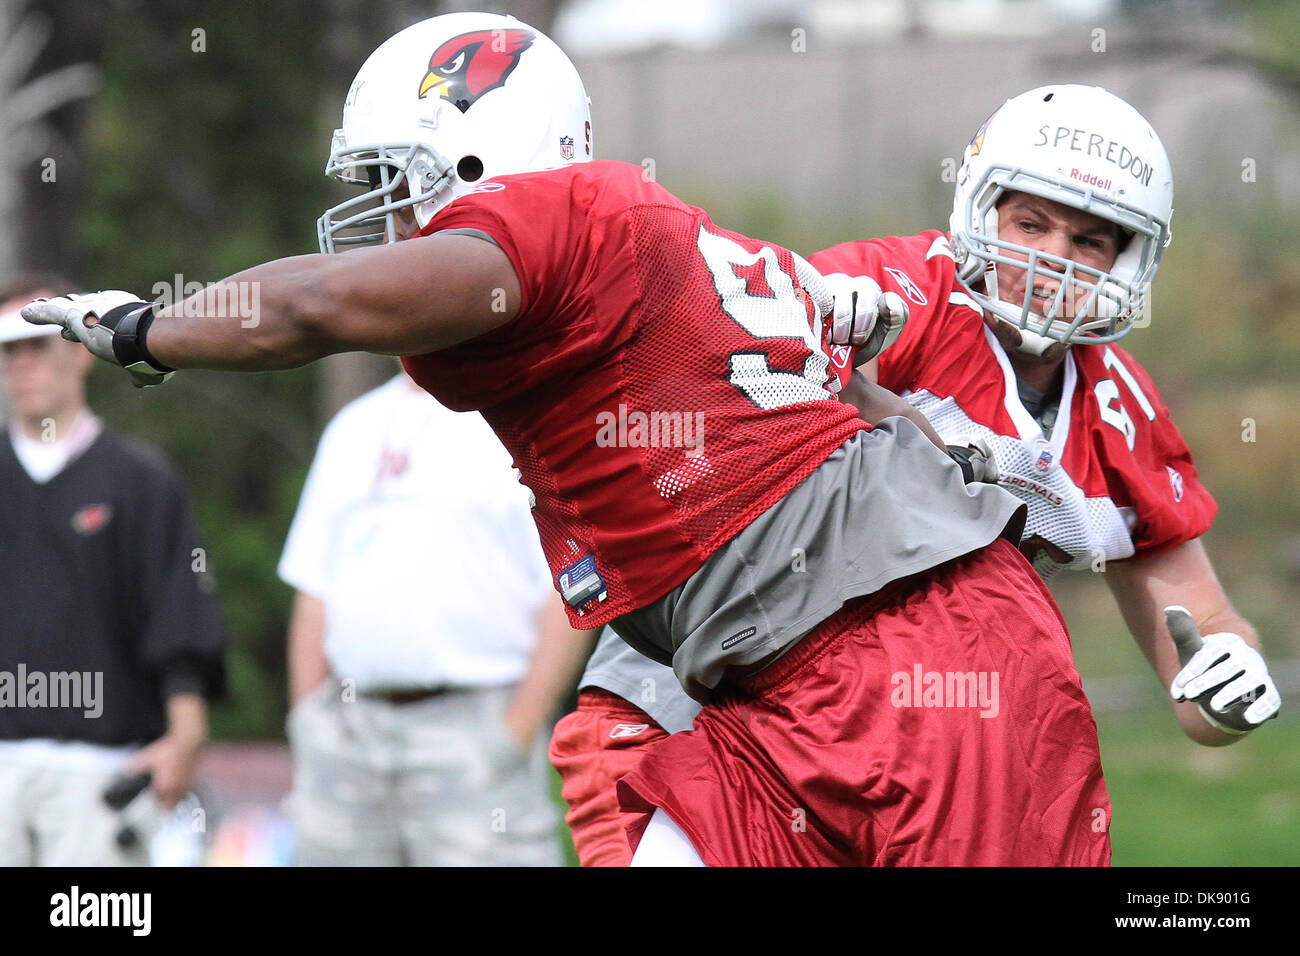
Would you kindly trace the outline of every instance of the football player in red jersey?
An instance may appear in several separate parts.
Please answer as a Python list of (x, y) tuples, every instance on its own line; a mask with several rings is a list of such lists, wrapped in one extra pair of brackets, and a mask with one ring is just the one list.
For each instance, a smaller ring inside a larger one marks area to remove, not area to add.
[[(939, 232), (845, 243), (809, 257), (835, 288), (857, 289), (866, 299), (892, 289), (907, 300), (911, 317), (896, 344), (863, 367), (868, 378), (904, 395), (950, 441), (982, 440), (994, 451), (998, 483), (1024, 501), (1029, 512), (1020, 547), (1046, 582), (1063, 568), (1103, 570), (1135, 640), (1169, 691), (1176, 717), (1189, 737), (1207, 746), (1230, 744), (1277, 713), (1281, 702), (1250, 625), (1231, 606), (1200, 543), (1217, 507), (1198, 479), (1191, 456), (1145, 370), (1115, 343), (1140, 317), (1169, 232), (1173, 185), (1168, 159), (1153, 129), (1129, 104), (1101, 89), (1064, 85), (1032, 90), (1007, 102), (977, 133), (963, 157), (949, 235)], [(561, 771), (580, 856), (593, 863), (619, 862), (627, 853), (617, 837), (618, 814), (608, 776), (630, 770), (638, 750), (690, 725), (696, 708), (667, 681), (668, 670), (628, 654), (605, 636), (583, 678), (578, 710), (562, 719), (552, 739), (552, 760)], [(864, 380), (841, 361), (845, 400), (860, 402)], [(605, 729), (614, 721), (638, 733), (608, 740)]]
[(922, 410), (943, 435), (979, 437), (991, 444), (1000, 467), (999, 482), (1029, 506), (1022, 549), (1046, 581), (1064, 568), (1103, 571), (1132, 636), (1171, 694), (1177, 721), (1192, 740), (1214, 746), (1232, 743), (1279, 712), (1280, 697), (1259, 650), (1258, 636), (1225, 595), (1200, 539), (1213, 520), (1217, 505), (1199, 481), (1191, 456), (1147, 372), (1115, 342), (1147, 314), (1149, 288), (1170, 233), (1172, 178), (1168, 157), (1155, 131), (1131, 105), (1101, 88), (1057, 84), (1028, 91), (1007, 101), (975, 135), (959, 170), (950, 232), (846, 243), (810, 257), (821, 272), (868, 276), (909, 298), (912, 318), (895, 346), (866, 365), (863, 371)]
[[(368, 189), (320, 219), (323, 252), (350, 240), (400, 240), (342, 255), (301, 256), (256, 266), (166, 310), (117, 291), (34, 302), (23, 313), (31, 321), (55, 324), (143, 384), (158, 384), (176, 368), (280, 369), (349, 349), (401, 354), (411, 376), (450, 408), (479, 409), (509, 450), (536, 500), (535, 521), (558, 588), (580, 628), (610, 623), (630, 645), (673, 668), (685, 690), (706, 704), (689, 731), (665, 738), (618, 784), (640, 860), (741, 864), (1107, 864), (1109, 811), (1093, 723), (1056, 604), (1017, 549), (1025, 508), (1001, 488), (965, 482), (962, 470), (908, 419), (893, 416), (871, 430), (826, 387), (828, 364), (818, 332), (835, 303), (821, 275), (789, 251), (724, 230), (625, 163), (593, 162), (585, 91), (571, 64), (547, 37), (510, 18), (459, 13), (421, 22), (386, 41), (362, 67), (349, 93), (327, 171)], [(233, 301), (257, 303), (252, 315), (230, 314)]]

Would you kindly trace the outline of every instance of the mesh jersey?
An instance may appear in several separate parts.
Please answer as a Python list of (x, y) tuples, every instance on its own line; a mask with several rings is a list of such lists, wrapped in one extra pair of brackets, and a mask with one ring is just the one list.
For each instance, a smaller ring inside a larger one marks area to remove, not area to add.
[(593, 627), (652, 602), (682, 582), (713, 552), (802, 480), (863, 426), (851, 407), (838, 403), (827, 388), (828, 361), (820, 346), (820, 321), (832, 301), (819, 275), (787, 250), (716, 228), (702, 211), (675, 198), (628, 163), (592, 162), (550, 171), (501, 177), (456, 200), (426, 225), (422, 235), (453, 229), (479, 230), (496, 242), (513, 263), (523, 293), (519, 315), (497, 329), (446, 350), (403, 359), (410, 376), (449, 408), (480, 411), (506, 446), (535, 498), (534, 516), (550, 568), (576, 626)]
[(878, 359), (879, 382), (920, 408), (943, 437), (974, 436), (990, 440), (999, 461), (1001, 485), (1026, 502), (1030, 510), (1021, 548), (1046, 579), (1062, 568), (1086, 569), (1098, 561), (1153, 554), (1202, 535), (1217, 512), (1214, 500), (1200, 483), (1189, 452), (1146, 372), (1131, 356), (1113, 344), (1075, 347), (1066, 355), (1060, 411), (1049, 438), (1019, 400), (1015, 376), (1006, 354), (983, 323), (981, 310), (956, 281), (951, 253), (945, 235), (933, 230), (919, 235), (844, 243), (810, 257), (823, 274), (867, 275), (908, 298), (911, 316), (901, 338)]

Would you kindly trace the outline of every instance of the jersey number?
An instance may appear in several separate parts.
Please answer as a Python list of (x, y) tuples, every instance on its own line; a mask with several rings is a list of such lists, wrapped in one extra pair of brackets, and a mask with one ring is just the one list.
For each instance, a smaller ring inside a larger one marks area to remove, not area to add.
[[(1129, 413), (1119, 401), (1119, 390), (1114, 380), (1107, 378), (1098, 381), (1094, 389), (1102, 420), (1119, 430), (1124, 436), (1130, 452), (1135, 448), (1136, 427)], [(1136, 400), (1148, 421), (1153, 421), (1155, 417), (1154, 409), (1131, 372), (1125, 367), (1111, 348), (1106, 347), (1103, 357), (1103, 364), (1120, 377)]]
[(759, 408), (770, 409), (801, 402), (828, 399), (831, 393), (824, 387), (830, 365), (809, 323), (807, 308), (791, 277), (781, 267), (774, 250), (766, 246), (752, 253), (730, 238), (711, 233), (701, 226), (696, 244), (710, 272), (724, 312), (755, 339), (801, 340), (810, 351), (799, 371), (772, 368), (769, 352), (760, 349), (733, 351), (729, 356), (728, 380)]

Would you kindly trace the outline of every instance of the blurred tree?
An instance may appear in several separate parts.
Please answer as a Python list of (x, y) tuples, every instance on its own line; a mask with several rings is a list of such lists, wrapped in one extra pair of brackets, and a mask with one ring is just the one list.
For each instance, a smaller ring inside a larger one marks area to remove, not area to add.
[[(322, 172), (331, 130), (352, 75), (364, 57), (390, 30), (382, 15), (369, 22), (339, 0), (285, 0), (269, 5), (217, 4), (156, 0), (146, 5), (116, 0), (102, 25), (103, 88), (89, 116), (83, 150), (89, 161), (78, 216), (67, 221), (79, 223), (88, 286), (132, 289), (147, 298), (179, 299), (200, 285), (269, 259), (315, 251), (314, 219), (334, 200)], [(97, 405), (111, 421), (165, 449), (193, 486), (208, 548), (207, 571), (217, 579), (231, 635), (232, 699), (213, 714), (215, 735), (255, 736), (279, 733), (283, 709), (284, 637), (290, 593), (275, 577), (275, 563), (326, 411), (317, 408), (317, 372), (310, 369), (274, 375), (238, 376), (189, 372), (155, 392), (139, 392), (107, 368), (98, 373)]]
[[(201, 285), (265, 260), (315, 251), (314, 220), (343, 193), (321, 175), (347, 87), (365, 57), (386, 37), (418, 19), (465, 6), (398, 0), (359, 5), (343, 0), (280, 0), (273, 4), (205, 4), (187, 0), (111, 0), (93, 5), (71, 0), (0, 0), (0, 161), (0, 170), (20, 178), (0, 179), (0, 211), (22, 204), (21, 228), (0, 239), (0, 268), (21, 264), (59, 267), (92, 288), (128, 288), (147, 298), (179, 299)], [(158, 391), (138, 392), (107, 368), (96, 372), (94, 404), (114, 424), (162, 447), (191, 483), (208, 547), (206, 567), (217, 580), (231, 634), (231, 702), (213, 713), (217, 736), (278, 734), (283, 705), (284, 638), (289, 596), (274, 574), (275, 565), (321, 425), (340, 405), (394, 372), (392, 361), (369, 356), (339, 356), (311, 370), (251, 377), (189, 372)], [(521, 4), (488, 4), (548, 30), (560, 0), (526, 0)], [(57, 160), (56, 181), (41, 181), (41, 158)], [(99, 93), (79, 110), (61, 107), (95, 92)]]
[(1277, 87), (1285, 91), (1300, 105), (1300, 13), (1294, 0), (1232, 0), (1227, 12), (1243, 19), (1248, 27), (1253, 41), (1249, 47), (1236, 52), (1240, 59)]
[[(24, 219), (20, 228), (0, 231), (0, 275), (22, 268), (68, 267), (69, 251), (62, 247), (59, 214), (67, 210), (72, 189), (57, 189), (59, 177), (75, 176), (78, 161), (72, 144), (77, 141), (82, 113), (62, 108), (92, 95), (98, 86), (98, 72), (91, 63), (69, 62), (81, 58), (98, 60), (98, 48), (92, 32), (67, 29), (67, 5), (55, 2), (31, 5), (25, 0), (0, 0), (0, 220), (8, 224)], [(51, 43), (57, 21), (60, 27), (57, 42)]]
[(1208, 67), (1225, 66), (1246, 68), (1287, 94), (1300, 100), (1300, 17), (1295, 0), (1127, 0), (1119, 5), (1137, 31), (1124, 50), (1134, 56), (1174, 58)]
[[(321, 106), (332, 73), (319, 4), (292, 0), (261, 6), (156, 0), (146, 5), (117, 1), (102, 27), (103, 88), (88, 118), (84, 154), (90, 158), (79, 216), (87, 286), (130, 289), (145, 297), (176, 301), (203, 284), (268, 259), (314, 251), (313, 223), (324, 201)], [(275, 563), (318, 428), (313, 371), (249, 377), (187, 372), (156, 392), (137, 392), (110, 369), (99, 370), (96, 404), (107, 419), (166, 450), (193, 487), (207, 549), (205, 572), (216, 578), (231, 637), (231, 700), (213, 712), (216, 736), (278, 733), (283, 705), (283, 645), (289, 594), (274, 576)]]

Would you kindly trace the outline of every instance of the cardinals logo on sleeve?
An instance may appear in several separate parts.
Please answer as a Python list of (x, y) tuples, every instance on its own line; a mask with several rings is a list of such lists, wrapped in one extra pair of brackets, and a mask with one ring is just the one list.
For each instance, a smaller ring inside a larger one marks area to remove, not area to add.
[(521, 56), (533, 43), (535, 35), (532, 31), (521, 29), (482, 30), (459, 35), (443, 43), (432, 55), (427, 72), (420, 84), (419, 97), (423, 98), (432, 92), (449, 101), (464, 114), (484, 94), (502, 86), (518, 64)]

